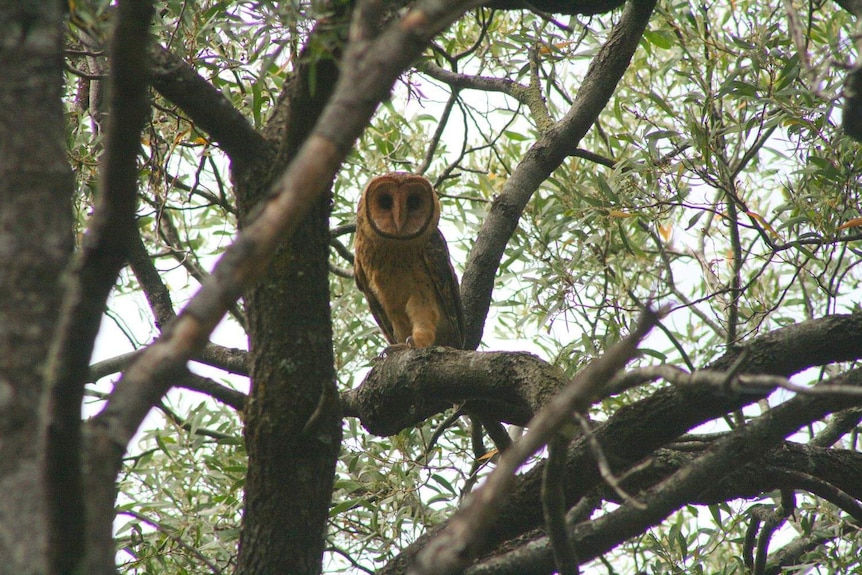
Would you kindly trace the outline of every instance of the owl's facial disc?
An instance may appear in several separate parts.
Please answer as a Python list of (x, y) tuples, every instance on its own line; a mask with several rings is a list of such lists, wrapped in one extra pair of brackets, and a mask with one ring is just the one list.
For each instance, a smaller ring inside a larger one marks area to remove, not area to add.
[(383, 237), (406, 240), (417, 237), (428, 229), (435, 212), (433, 204), (433, 191), (421, 182), (409, 182), (399, 185), (393, 182), (384, 182), (369, 191), (367, 210), (368, 218), (373, 228)]

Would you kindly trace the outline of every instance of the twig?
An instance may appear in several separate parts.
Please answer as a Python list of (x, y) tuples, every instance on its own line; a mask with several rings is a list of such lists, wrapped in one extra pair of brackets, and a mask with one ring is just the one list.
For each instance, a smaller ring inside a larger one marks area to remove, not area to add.
[(862, 396), (862, 387), (828, 383), (820, 386), (812, 387), (791, 383), (786, 377), (771, 375), (744, 375), (731, 376), (726, 372), (711, 370), (701, 370), (689, 373), (677, 367), (665, 364), (640, 368), (622, 374), (614, 379), (609, 385), (609, 393), (616, 394), (656, 379), (664, 379), (675, 385), (707, 384), (725, 388), (730, 392), (763, 394), (777, 388), (781, 388), (802, 395), (822, 396), (833, 395)]
[[(332, 235), (329, 240), (330, 246), (334, 248), (337, 253), (344, 259), (352, 265), (354, 261), (354, 255), (341, 241), (337, 239), (335, 235)], [(355, 224), (354, 227), (355, 230)]]
[(180, 379), (176, 382), (176, 386), (205, 394), (241, 412), (243, 411), (247, 397), (244, 393), (237, 391), (208, 378), (188, 372), (186, 376)]
[(421, 165), (416, 169), (416, 173), (424, 175), (430, 166), (434, 158), (440, 140), (445, 129), (452, 110), (457, 102), (459, 95), (458, 89), (453, 89), (446, 103), (438, 121), (436, 130), (427, 146), (426, 152)]
[(352, 269), (342, 267), (338, 266), (330, 261), (328, 264), (328, 268), (330, 272), (337, 276), (348, 279), (354, 279), (354, 273)]
[(645, 506), (640, 502), (623, 490), (618, 480), (614, 475), (610, 467), (610, 465), (587, 420), (579, 414), (575, 412), (574, 416), (581, 428), (589, 444), (594, 457), (596, 460), (601, 476), (605, 481), (623, 501), (629, 502), (633, 506), (638, 509), (645, 509)]
[(424, 453), (421, 459), (427, 463), (430, 459), (433, 450), (437, 442), (444, 432), (456, 422), (464, 413), (462, 409), (456, 409), (453, 413), (448, 416), (433, 432), (424, 450)]
[(162, 523), (130, 509), (121, 509), (118, 513), (130, 516), (151, 526), (185, 550), (206, 566), (214, 575), (221, 575), (222, 570), (207, 558), (194, 546), (184, 542), (182, 538), (174, 534), (174, 529), (166, 526)]

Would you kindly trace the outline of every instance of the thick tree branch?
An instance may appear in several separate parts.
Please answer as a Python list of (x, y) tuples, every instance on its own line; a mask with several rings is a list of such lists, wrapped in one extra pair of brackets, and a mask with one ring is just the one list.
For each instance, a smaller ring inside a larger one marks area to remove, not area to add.
[(575, 15), (593, 15), (608, 12), (622, 5), (624, 0), (525, 0), (496, 0), (489, 4), (489, 7), (504, 10), (511, 10), (536, 9), (546, 13)]
[[(714, 385), (704, 381), (661, 389), (645, 399), (620, 409), (606, 422), (593, 431), (606, 456), (610, 457), (614, 472), (619, 473), (643, 459), (696, 426), (724, 415), (761, 398), (763, 393), (739, 395), (732, 392), (730, 385)], [(743, 368), (743, 372), (789, 375), (814, 366), (862, 358), (862, 314), (831, 316), (782, 328), (758, 337), (746, 343), (749, 353), (748, 363)], [(540, 525), (542, 521), (539, 487), (543, 464), (538, 465), (522, 475), (510, 498), (501, 505), (500, 514), (487, 536), (481, 552), (487, 552), (500, 543)], [(566, 496), (570, 506), (589, 493), (602, 481), (594, 459), (585, 440), (576, 440), (569, 450), (567, 473)], [(402, 551), (401, 555), (384, 568), (381, 573), (404, 573), (413, 556), (427, 544), (432, 534), (426, 534)], [(735, 348), (711, 365), (710, 369), (734, 364), (740, 352)], [(799, 352), (809, 347), (817, 353)], [(843, 490), (847, 485), (836, 485)]]
[(202, 350), (192, 355), (191, 359), (198, 362), (235, 374), (245, 376), (249, 376), (248, 353), (245, 349), (226, 347), (208, 342)]
[[(676, 509), (697, 498), (707, 485), (711, 485), (741, 464), (745, 464), (769, 452), (781, 443), (784, 437), (794, 432), (800, 427), (846, 405), (846, 399), (833, 396), (797, 396), (763, 415), (718, 441), (704, 454), (643, 494), (640, 499), (646, 506), (641, 508), (631, 502), (622, 504), (620, 508), (595, 520), (574, 526), (571, 534), (580, 559), (586, 561), (605, 553), (627, 539), (660, 522)], [(503, 555), (465, 572), (473, 575), (492, 573), (551, 573), (554, 568), (550, 545), (546, 538), (530, 544), (528, 550), (520, 549), (516, 558)], [(862, 370), (854, 370), (836, 379), (836, 384), (862, 386)]]
[(843, 315), (833, 315), (792, 325), (769, 332), (731, 350), (708, 366), (708, 369), (726, 371), (738, 358), (745, 348), (748, 355), (742, 368), (742, 373), (766, 373), (788, 377), (809, 367), (862, 358), (862, 312)]
[(342, 411), (345, 416), (359, 417), (369, 433), (384, 436), (395, 434), (449, 408), (454, 404), (469, 401), (471, 412), (514, 424), (525, 425), (565, 384), (565, 376), (560, 370), (531, 354), (503, 352), (471, 352), (439, 347), (403, 351), (392, 354), (375, 365), (358, 388), (342, 394)]
[[(469, 401), (471, 410), (486, 417), (523, 426), (564, 386), (561, 372), (537, 357), (527, 353), (461, 351), (444, 348), (430, 348), (404, 351), (379, 360), (359, 387), (341, 395), (344, 416), (359, 417), (367, 431), (382, 436), (395, 434), (449, 408), (452, 404)], [(656, 393), (648, 402), (663, 403), (665, 394), (687, 396), (690, 389), (705, 389), (701, 399), (716, 401), (713, 406), (696, 415), (698, 423), (722, 415), (728, 399), (738, 392), (748, 398), (735, 404), (741, 406), (780, 387), (798, 389), (783, 379), (810, 367), (862, 358), (862, 314), (830, 316), (781, 328), (760, 336), (745, 344), (747, 359), (740, 369), (743, 374), (762, 374), (776, 377), (743, 376), (729, 379), (723, 373), (739, 359), (742, 348), (735, 348), (714, 362), (705, 370), (690, 374), (670, 366), (645, 367), (622, 374), (611, 382), (609, 392), (619, 393), (631, 387), (662, 378), (678, 385)], [(809, 393), (858, 394), (858, 389), (843, 390), (818, 386)], [(724, 394), (719, 388), (723, 385), (727, 387)]]
[(147, 45), (152, 8), (151, 2), (123, 2), (119, 3), (116, 26), (110, 52), (112, 89), (100, 192), (94, 215), (89, 225), (83, 248), (69, 275), (61, 318), (48, 365), (47, 449), (46, 470), (49, 495), (48, 507), (51, 525), (49, 551), (52, 572), (65, 573), (81, 570), (97, 573), (115, 562), (110, 541), (87, 540), (89, 569), (83, 569), (86, 529), (95, 523), (113, 521), (112, 504), (85, 509), (82, 482), (81, 406), (90, 357), (109, 293), (132, 248), (135, 234), (135, 217), (138, 175), (136, 158), (140, 145), (140, 136), (149, 110)]
[(532, 194), (576, 147), (611, 98), (637, 47), (655, 5), (654, 0), (631, 0), (627, 5), (619, 23), (615, 26), (606, 42), (591, 63), (573, 106), (563, 119), (552, 126), (530, 149), (494, 201), (469, 256), (461, 285), (465, 311), (467, 349), (476, 349), (481, 341), (485, 319), (489, 309), (496, 273), (506, 246), (517, 226), (524, 209)]

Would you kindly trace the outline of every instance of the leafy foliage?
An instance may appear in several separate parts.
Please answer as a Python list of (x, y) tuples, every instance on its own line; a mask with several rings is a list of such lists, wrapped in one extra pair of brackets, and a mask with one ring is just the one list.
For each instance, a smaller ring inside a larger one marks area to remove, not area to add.
[[(484, 344), (487, 349), (530, 349), (572, 374), (627, 333), (637, 309), (649, 301), (672, 306), (661, 332), (647, 341), (640, 363), (703, 367), (731, 346), (772, 328), (858, 307), (861, 155), (839, 129), (840, 66), (852, 50), (853, 22), (843, 11), (794, 9), (809, 16), (800, 47), (780, 3), (743, 0), (725, 6), (666, 1), (660, 5), (614, 98), (579, 146), (534, 195), (501, 263)], [(361, 189), (371, 176), (387, 170), (423, 171), (436, 182), (443, 200), (443, 227), (460, 272), (488, 207), (532, 144), (570, 109), (592, 57), (606, 39), (617, 14), (557, 21), (545, 15), (480, 9), (454, 23), (399, 82), (333, 183), (332, 228), (350, 225)], [(236, 554), (245, 468), (240, 415), (209, 400), (192, 406), (180, 400), (181, 410), (149, 428), (126, 463), (120, 488), (118, 533), (125, 573), (204, 573), (230, 570)], [(370, 437), (355, 419), (347, 419), (328, 531), (327, 572), (373, 572), (455, 509), (474, 472), (468, 432), (460, 421), (430, 444), (442, 416), (390, 438)], [(142, 143), (139, 227), (178, 305), (183, 304), (238, 228), (227, 158), (176, 106), (158, 97)], [(263, 126), (313, 24), (326, 13), (317, 3), (167, 0), (158, 3), (153, 32), (159, 43), (183, 57), (258, 128)], [(597, 572), (741, 573), (748, 501), (689, 508), (595, 563)], [(69, 24), (69, 84), (67, 108), (69, 157), (76, 172), (80, 222), (85, 222), (93, 201), (102, 139), (95, 107), (89, 38), (106, 36), (108, 3), (74, 4)], [(355, 387), (385, 344), (350, 277), (332, 274), (331, 296), (339, 390)], [(856, 531), (811, 552), (809, 562), (827, 572), (858, 570), (860, 537)], [(832, 504), (806, 497), (783, 537), (836, 529), (839, 514)], [(598, 420), (655, 389), (657, 383), (605, 400), (593, 409)], [(434, 69), (495, 80), (495, 87), (447, 84)], [(157, 334), (151, 322), (135, 322), (136, 341), (145, 342)], [(239, 334), (244, 318), (237, 308), (226, 330)], [(117, 286), (118, 296), (141, 289), (132, 280)], [(331, 263), (349, 269), (350, 261), (333, 249)], [(129, 318), (129, 309), (116, 307), (110, 312)], [(349, 232), (334, 238), (349, 246)], [(859, 449), (855, 436), (845, 447)]]

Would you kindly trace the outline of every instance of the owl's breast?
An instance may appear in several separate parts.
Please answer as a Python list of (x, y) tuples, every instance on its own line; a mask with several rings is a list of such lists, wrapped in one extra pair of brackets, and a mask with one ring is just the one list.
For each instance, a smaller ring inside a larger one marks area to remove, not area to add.
[(369, 282), (384, 309), (391, 313), (403, 312), (408, 300), (411, 295), (423, 290), (430, 283), (425, 268), (421, 250), (395, 249), (379, 249), (374, 251), (369, 260), (370, 265), (366, 271), (369, 277)]

